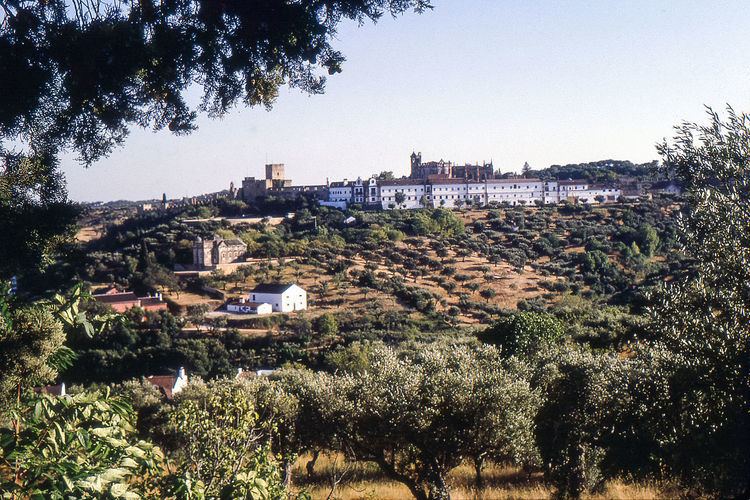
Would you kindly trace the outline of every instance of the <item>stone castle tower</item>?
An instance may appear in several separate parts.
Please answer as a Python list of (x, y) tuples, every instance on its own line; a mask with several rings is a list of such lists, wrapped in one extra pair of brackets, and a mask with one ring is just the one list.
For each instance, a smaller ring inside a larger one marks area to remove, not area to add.
[(266, 177), (265, 175), (266, 180), (279, 181), (283, 181), (285, 178), (285, 168), (284, 164), (265, 164)]

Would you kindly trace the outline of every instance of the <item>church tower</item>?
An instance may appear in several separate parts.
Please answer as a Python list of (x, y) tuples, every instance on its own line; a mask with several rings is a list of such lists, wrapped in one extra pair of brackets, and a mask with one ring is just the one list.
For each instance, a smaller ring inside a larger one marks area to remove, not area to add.
[(421, 152), (417, 153), (413, 152), (410, 158), (411, 160), (411, 165), (410, 178), (422, 178), (421, 165)]
[(214, 240), (203, 240), (199, 235), (193, 243), (193, 263), (196, 269), (203, 269), (209, 267), (213, 267), (213, 254)]

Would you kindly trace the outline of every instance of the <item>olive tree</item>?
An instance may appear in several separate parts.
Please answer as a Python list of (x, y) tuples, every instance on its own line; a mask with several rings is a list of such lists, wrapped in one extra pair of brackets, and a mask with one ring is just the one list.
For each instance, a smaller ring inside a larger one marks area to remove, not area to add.
[(317, 374), (314, 379), (321, 394), (325, 394), (326, 405), (323, 409), (323, 417), (345, 450), (359, 460), (373, 461), (391, 478), (406, 485), (417, 499), (439, 499), (450, 498), (445, 475), (465, 460), (474, 459), (480, 472), (484, 460), (498, 457), (509, 458), (521, 464), (534, 462), (536, 455), (533, 439), (533, 417), (539, 399), (524, 379), (513, 376), (504, 370), (497, 350), (491, 347), (474, 349), (466, 346), (429, 346), (417, 352), (399, 352), (383, 345), (372, 348), (369, 361), (360, 371), (335, 375)]
[(549, 313), (527, 312), (516, 312), (508, 316), (504, 317), (478, 335), (481, 341), (500, 346), (504, 355), (530, 356), (537, 351), (545, 347), (560, 341), (564, 333), (564, 325), (555, 317)]
[(290, 487), (292, 480), (292, 466), (298, 454), (304, 447), (305, 431), (313, 432), (314, 428), (306, 429), (307, 422), (300, 422), (300, 407), (298, 399), (281, 383), (273, 383), (265, 377), (257, 377), (252, 379), (243, 381), (241, 385), (256, 409), (260, 422), (266, 422), (265, 431), (270, 438), (271, 450), (280, 458), (282, 471), (282, 480), (285, 486)]
[(659, 439), (664, 443), (661, 455), (678, 476), (727, 496), (745, 497), (750, 491), (750, 459), (747, 451), (750, 447), (750, 379), (747, 375), (750, 371), (750, 169), (750, 115), (736, 113), (729, 107), (727, 119), (723, 120), (717, 113), (709, 111), (710, 123), (703, 125), (686, 123), (678, 128), (673, 142), (665, 142), (658, 148), (664, 157), (664, 168), (678, 176), (687, 188), (689, 207), (678, 222), (684, 250), (696, 263), (690, 277), (664, 285), (653, 295), (649, 313), (651, 333), (656, 340), (654, 348), (671, 353), (670, 382), (669, 392), (660, 401), (668, 405), (667, 417)]

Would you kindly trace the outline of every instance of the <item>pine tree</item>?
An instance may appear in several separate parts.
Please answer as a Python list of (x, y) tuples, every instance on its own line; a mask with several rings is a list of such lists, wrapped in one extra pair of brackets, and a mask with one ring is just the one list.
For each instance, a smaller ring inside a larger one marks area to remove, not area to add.
[(525, 162), (522, 168), (522, 173), (523, 177), (527, 177), (529, 173), (531, 170), (531, 168), (528, 162)]

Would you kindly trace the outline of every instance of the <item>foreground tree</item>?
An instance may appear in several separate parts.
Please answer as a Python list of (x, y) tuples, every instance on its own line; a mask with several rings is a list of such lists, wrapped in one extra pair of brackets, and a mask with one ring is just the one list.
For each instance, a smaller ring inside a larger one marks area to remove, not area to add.
[(391, 478), (406, 485), (416, 499), (449, 499), (446, 475), (465, 460), (474, 459), (479, 473), (485, 460), (502, 457), (519, 464), (531, 464), (536, 462), (536, 449), (533, 442), (533, 417), (539, 399), (524, 380), (505, 371), (495, 348), (472, 349), (467, 347), (428, 347), (416, 354), (399, 353), (387, 347), (373, 347), (367, 362), (358, 371), (333, 376), (320, 374), (313, 378), (314, 391), (324, 395), (323, 419), (333, 431), (342, 449), (358, 460), (373, 461)]
[(2, 146), (2, 133), (0, 133), (0, 235), (0, 280), (7, 280), (17, 274), (21, 280), (21, 291), (25, 290), (23, 279), (26, 275), (42, 271), (52, 263), (62, 244), (73, 236), (74, 223), (79, 210), (68, 202), (63, 177), (57, 170), (57, 162), (52, 155), (41, 153), (27, 155), (4, 153)]
[(270, 432), (273, 420), (260, 421), (254, 400), (242, 385), (226, 381), (217, 381), (207, 385), (194, 383), (179, 394), (175, 407), (168, 413), (170, 441), (174, 444), (174, 456), (180, 467), (179, 476), (183, 483), (201, 489), (208, 498), (286, 498), (278, 465), (270, 458)]
[(134, 426), (134, 416), (127, 402), (107, 394), (88, 393), (64, 397), (38, 396), (16, 407), (10, 414), (16, 424), (14, 429), (0, 428), (0, 490), (14, 498), (139, 498), (144, 495), (157, 495), (155, 489), (158, 478), (163, 475), (164, 460), (161, 451), (152, 444), (137, 438)]
[(730, 107), (726, 121), (711, 110), (709, 125), (683, 124), (673, 142), (660, 145), (665, 168), (676, 173), (688, 190), (689, 210), (678, 222), (685, 250), (695, 261), (694, 271), (689, 278), (666, 285), (654, 295), (650, 313), (652, 336), (658, 340), (654, 348), (671, 354), (668, 374), (670, 385), (668, 397), (662, 401), (668, 416), (657, 437), (664, 445), (661, 455), (672, 471), (689, 483), (696, 484), (726, 496), (744, 497), (750, 494), (750, 412), (750, 298), (750, 115), (735, 113)]
[(57, 373), (54, 358), (61, 348), (65, 339), (62, 325), (54, 316), (51, 308), (40, 305), (14, 307), (5, 300), (5, 292), (0, 286), (0, 407), (6, 407), (12, 401), (19, 401), (25, 390), (34, 384), (43, 384), (54, 378)]
[(625, 474), (635, 477), (662, 475), (680, 480), (695, 496), (708, 495), (724, 498), (746, 498), (750, 491), (750, 461), (746, 452), (750, 446), (750, 379), (750, 244), (750, 116), (736, 114), (730, 109), (726, 122), (712, 112), (709, 126), (686, 124), (679, 128), (675, 142), (660, 146), (666, 168), (679, 174), (688, 189), (689, 205), (679, 221), (683, 250), (694, 260), (690, 274), (661, 286), (650, 298), (648, 336), (652, 342), (635, 344), (626, 357), (573, 350), (542, 351), (535, 383), (545, 392), (545, 402), (537, 418), (537, 439), (549, 477), (559, 489), (561, 496), (577, 497), (608, 479)]
[[(281, 85), (287, 84), (310, 93), (322, 93), (326, 79), (317, 72), (320, 68), (331, 74), (340, 72), (344, 57), (330, 45), (339, 23), (345, 19), (377, 21), (384, 13), (395, 15), (412, 8), (420, 12), (429, 6), (428, 0), (378, 0), (374, 1), (338, 0), (322, 2), (289, 2), (280, 0), (240, 1), (181, 0), (166, 2), (141, 2), (57, 0), (47, 1), (0, 1), (0, 95), (7, 97), (0, 101), (0, 138), (18, 137), (56, 152), (61, 147), (71, 147), (87, 165), (107, 154), (125, 139), (130, 125), (149, 126), (182, 134), (193, 130), (198, 110), (219, 117), (240, 102), (250, 106), (272, 106)], [(195, 84), (203, 88), (203, 98), (198, 108), (192, 108), (185, 99), (186, 90)]]

